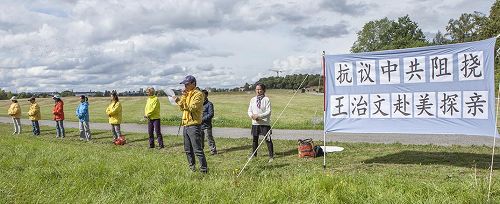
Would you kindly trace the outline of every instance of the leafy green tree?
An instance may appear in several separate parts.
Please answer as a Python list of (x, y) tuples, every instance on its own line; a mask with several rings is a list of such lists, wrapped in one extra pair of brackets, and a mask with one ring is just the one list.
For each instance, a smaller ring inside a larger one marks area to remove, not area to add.
[(446, 27), (446, 31), (447, 31), (446, 35), (450, 37), (453, 43), (459, 43), (480, 40), (483, 38), (480, 33), (483, 25), (487, 24), (488, 18), (483, 14), (479, 12), (475, 12), (471, 14), (467, 13), (463, 13), (458, 19), (450, 19)]
[(451, 40), (447, 38), (446, 38), (445, 34), (442, 34), (441, 31), (438, 31), (433, 39), (432, 44), (433, 45), (442, 45), (451, 43)]
[(429, 44), (422, 31), (418, 26), (418, 24), (410, 19), (408, 15), (401, 17), (396, 21), (390, 20), (387, 18), (369, 22), (364, 25), (362, 30), (357, 33), (358, 37), (357, 39), (351, 48), (351, 52), (357, 53), (358, 52), (367, 52), (392, 49), (398, 49), (416, 47), (425, 46)]

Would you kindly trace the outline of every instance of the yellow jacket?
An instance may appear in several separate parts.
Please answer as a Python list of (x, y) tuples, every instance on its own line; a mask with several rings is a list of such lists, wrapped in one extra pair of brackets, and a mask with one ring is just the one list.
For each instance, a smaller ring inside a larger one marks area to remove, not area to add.
[(182, 95), (180, 99), (176, 101), (179, 106), (181, 111), (183, 111), (182, 121), (182, 125), (185, 126), (200, 125), (202, 121), (203, 108), (204, 96), (202, 92), (198, 90), (194, 89), (184, 95)]
[(157, 96), (149, 96), (145, 107), (145, 116), (147, 116), (150, 120), (159, 119), (160, 119), (160, 104), (159, 100)]
[(30, 106), (28, 113), (29, 117), (30, 120), (35, 121), (41, 120), (40, 106), (36, 103), (32, 103)]
[(117, 124), (121, 124), (122, 118), (122, 107), (120, 102), (112, 102), (108, 107), (107, 106), (106, 113), (109, 117), (109, 123), (112, 124), (116, 125)]
[(8, 114), (12, 116), (14, 118), (20, 118), (21, 116), (21, 108), (19, 104), (20, 103), (12, 103), (9, 108), (8, 110)]

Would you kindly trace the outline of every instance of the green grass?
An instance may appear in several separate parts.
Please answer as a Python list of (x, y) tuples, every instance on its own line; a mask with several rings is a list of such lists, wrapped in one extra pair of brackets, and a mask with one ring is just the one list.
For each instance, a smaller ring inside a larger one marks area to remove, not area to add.
[[(0, 124), (0, 203), (486, 203), (491, 148), (483, 146), (462, 147), (458, 146), (447, 147), (428, 145), (377, 144), (355, 143), (330, 143), (345, 148), (343, 152), (327, 155), (327, 169), (323, 171), (322, 158), (301, 159), (296, 156), (296, 142), (275, 140), (276, 158), (273, 163), (267, 163), (266, 148), (261, 149), (258, 157), (253, 160), (240, 178), (236, 178), (237, 171), (242, 168), (250, 151), (251, 139), (216, 139), (220, 154), (215, 156), (206, 155), (210, 171), (208, 175), (188, 171), (186, 158), (183, 150), (181, 137), (165, 136), (166, 148), (162, 150), (147, 148), (146, 134), (127, 134), (128, 144), (124, 146), (111, 145), (111, 134), (107, 131), (94, 131), (94, 140), (90, 142), (79, 142), (76, 130), (69, 128), (65, 139), (55, 139), (54, 127), (42, 127), (42, 137), (35, 137), (27, 133), (17, 136), (10, 135), (11, 125)], [(500, 203), (500, 178), (496, 174), (493, 181), (491, 203)], [(495, 174), (499, 168), (500, 157), (496, 157)]]
[[(277, 123), (275, 129), (322, 129), (323, 95), (304, 94), (298, 93)], [(209, 98), (213, 103), (215, 108), (215, 116), (213, 120), (214, 127), (234, 127), (249, 128), (251, 125), (251, 121), (247, 115), (248, 106), (250, 99), (254, 96), (254, 92), (235, 92), (231, 93), (210, 93)], [(144, 114), (144, 106), (146, 102), (146, 97), (120, 97), (123, 108), (123, 123), (139, 123)], [(295, 91), (289, 90), (269, 90), (267, 94), (271, 100), (273, 113), (272, 117), (272, 121), (276, 120), (292, 96)], [(90, 118), (91, 122), (107, 122), (108, 120), (105, 110), (109, 103), (109, 97), (89, 97), (90, 107)], [(168, 102), (166, 97), (160, 97), (162, 123), (168, 125), (179, 125), (181, 113), (177, 107), (172, 105)], [(79, 101), (79, 97), (68, 97), (62, 99), (65, 103), (65, 108), (66, 120), (73, 121), (77, 121), (74, 113)], [(53, 100), (49, 98), (45, 99), (37, 99), (41, 107), (42, 119), (52, 119), (52, 109), (54, 104)], [(8, 116), (7, 111), (11, 102), (7, 100), (0, 100), (0, 116)], [(28, 118), (27, 113), (29, 109), (29, 102), (25, 99), (21, 99), (20, 102), (22, 109), (23, 118)]]

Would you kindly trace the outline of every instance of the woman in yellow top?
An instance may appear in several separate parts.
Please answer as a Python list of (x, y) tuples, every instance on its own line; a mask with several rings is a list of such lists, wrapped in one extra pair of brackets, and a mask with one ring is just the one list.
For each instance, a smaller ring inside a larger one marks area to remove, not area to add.
[(12, 117), (14, 124), (14, 130), (13, 135), (16, 134), (20, 134), (21, 132), (21, 124), (20, 120), (21, 114), (21, 108), (17, 100), (17, 98), (18, 97), (14, 96), (9, 100), (13, 101), (8, 110), (8, 114)]
[(148, 96), (148, 97), (145, 108), (144, 118), (148, 120), (149, 147), (152, 148), (156, 147), (155, 146), (154, 141), (154, 134), (152, 133), (156, 132), (157, 139), (158, 143), (160, 149), (164, 148), (163, 138), (161, 133), (160, 114), (160, 104), (159, 100), (157, 96), (155, 96), (155, 89), (151, 87), (150, 87), (145, 90)]
[(109, 106), (107, 107), (106, 112), (109, 118), (109, 122), (111, 125), (112, 130), (113, 138), (115, 141), (121, 134), (120, 126), (122, 119), (122, 107), (119, 101), (119, 99), (116, 91), (111, 92), (111, 102)]
[(32, 129), (33, 135), (38, 136), (40, 135), (40, 131), (39, 122), (37, 121), (41, 120), (40, 107), (36, 102), (35, 99), (35, 97), (31, 97), (29, 100), (29, 101), (31, 104), (28, 112), (29, 118), (32, 122)]

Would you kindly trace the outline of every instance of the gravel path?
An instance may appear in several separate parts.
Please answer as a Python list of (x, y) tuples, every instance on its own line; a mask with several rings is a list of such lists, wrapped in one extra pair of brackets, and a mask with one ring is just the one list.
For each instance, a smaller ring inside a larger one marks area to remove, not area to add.
[[(430, 144), (446, 146), (455, 145), (469, 146), (472, 145), (481, 145), (492, 146), (493, 142), (493, 137), (458, 135), (431, 135), (415, 134), (411, 135), (403, 134), (364, 134), (342, 133), (328, 133), (326, 139), (329, 142), (335, 141), (342, 142), (359, 143), (359, 142), (391, 144), (389, 143), (414, 144), (421, 145)], [(323, 141), (323, 130), (294, 130), (274, 129), (272, 135), (273, 139), (290, 140), (295, 140), (303, 138), (313, 138), (314, 141)], [(236, 128), (218, 128), (213, 128), (214, 137), (227, 138), (250, 138), (250, 129)], [(122, 124), (121, 128), (124, 133), (130, 132), (137, 133), (147, 133), (147, 126), (143, 124)], [(178, 130), (178, 126), (162, 126), (162, 134), (176, 135)], [(110, 130), (110, 125), (106, 123), (90, 123), (91, 129), (104, 130)], [(65, 121), (65, 128), (78, 128), (78, 122), (73, 122)], [(55, 126), (54, 121), (44, 120), (40, 120), (40, 126)], [(12, 119), (8, 117), (0, 117), (0, 123), (12, 123)], [(25, 119), (21, 119), (23, 125), (31, 125), (31, 121)], [(499, 146), (500, 141), (498, 141), (496, 146)]]

